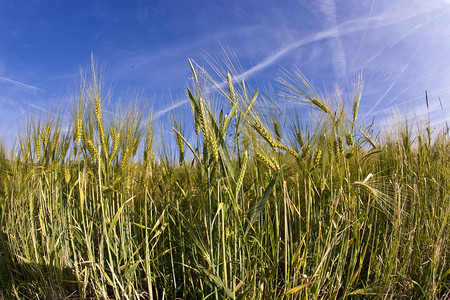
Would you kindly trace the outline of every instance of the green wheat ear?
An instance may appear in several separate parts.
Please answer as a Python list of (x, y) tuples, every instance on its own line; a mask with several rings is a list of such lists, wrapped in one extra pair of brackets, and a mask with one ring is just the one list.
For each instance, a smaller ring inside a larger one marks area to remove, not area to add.
[(352, 134), (349, 132), (348, 131), (345, 135), (346, 144), (350, 147), (353, 147), (354, 144)]
[(219, 159), (219, 153), (217, 141), (215, 137), (214, 137), (212, 133), (209, 133), (207, 137), (208, 137), (209, 145), (212, 152), (212, 155), (215, 161), (218, 161)]
[(330, 114), (330, 111), (328, 107), (322, 102), (316, 99), (312, 99), (311, 101), (313, 105), (314, 105), (324, 112), (328, 114)]
[(292, 148), (282, 144), (277, 144), (277, 147), (280, 149), (285, 151), (289, 153), (295, 157), (299, 159), (300, 159), (300, 157), (299, 152)]
[(252, 122), (251, 125), (258, 133), (262, 138), (268, 142), (274, 151), (277, 151), (277, 144), (267, 130), (258, 122)]
[(183, 141), (181, 135), (182, 134), (178, 131), (174, 130), (176, 137), (176, 141), (179, 151), (179, 164), (182, 165), (184, 161), (184, 158), (185, 154)]
[(244, 179), (248, 161), (248, 151), (245, 151), (241, 161), (242, 161), (241, 169), (240, 170), (239, 175), (236, 186), (236, 194), (238, 193), (241, 188), (243, 184)]
[(273, 170), (275, 171), (279, 171), (280, 169), (279, 164), (273, 159), (266, 156), (259, 152), (256, 152), (256, 157)]
[(281, 133), (278, 121), (274, 121), (273, 124), (275, 134), (277, 143), (280, 143), (281, 141)]
[(353, 183), (354, 186), (361, 189), (362, 190), (375, 197), (377, 197), (379, 194), (379, 192), (375, 189), (366, 183), (364, 182), (360, 182), (358, 181)]
[(229, 97), (231, 101), (232, 105), (235, 105), (236, 101), (236, 96), (233, 85), (232, 80), (230, 73), (227, 73), (227, 83), (228, 85)]
[(191, 59), (188, 59), (192, 74), (193, 74), (196, 84), (198, 84), (199, 83), (197, 74), (193, 65)]

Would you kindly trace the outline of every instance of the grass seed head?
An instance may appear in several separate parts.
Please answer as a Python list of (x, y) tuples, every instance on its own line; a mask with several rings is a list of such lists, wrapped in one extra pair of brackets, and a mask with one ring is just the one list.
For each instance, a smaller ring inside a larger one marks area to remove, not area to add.
[(262, 137), (270, 144), (273, 149), (273, 150), (277, 151), (277, 145), (270, 134), (269, 133), (259, 122), (254, 122), (253, 121), (252, 126), (260, 135)]
[(241, 168), (238, 179), (236, 189), (238, 192), (242, 186), (246, 170), (247, 166), (248, 157), (248, 153), (249, 152), (245, 151), (243, 156), (242, 159), (242, 163)]
[(307, 145), (302, 151), (300, 158), (301, 160), (305, 159), (307, 155), (308, 155), (311, 150), (311, 145)]
[(76, 125), (75, 138), (77, 142), (77, 144), (80, 144), (82, 137), (82, 128), (83, 122), (80, 116), (76, 121)]
[(277, 142), (280, 143), (281, 141), (281, 133), (278, 121), (274, 121), (273, 124), (275, 134)]
[(342, 136), (339, 136), (338, 139), (338, 147), (339, 153), (343, 153), (344, 149), (343, 140)]
[(197, 108), (197, 112), (200, 129), (201, 129), (205, 138), (206, 138), (207, 133), (206, 129), (205, 116), (203, 105), (203, 99), (201, 98), (199, 98), (199, 102)]
[(323, 111), (328, 114), (330, 114), (330, 110), (329, 109), (324, 103), (319, 101), (320, 100), (314, 99), (311, 100), (312, 104), (313, 104), (317, 107)]
[(66, 185), (68, 183), (69, 183), (71, 177), (70, 170), (68, 168), (64, 168), (64, 177)]
[(322, 154), (322, 151), (319, 149), (318, 149), (315, 154), (314, 157), (314, 165), (316, 165), (316, 166), (320, 163)]
[(27, 157), (28, 159), (28, 154), (25, 150), (25, 148), (24, 148), (22, 143), (20, 143), (20, 147), (22, 155), (22, 159), (24, 163), (28, 160)]
[(88, 145), (88, 149), (91, 155), (91, 157), (94, 161), (98, 159), (99, 159), (98, 151), (97, 150), (92, 141), (93, 140), (88, 140), (87, 145)]
[(354, 143), (353, 141), (352, 134), (349, 132), (348, 131), (345, 135), (346, 142), (349, 147), (353, 147)]
[(184, 160), (185, 153), (183, 141), (181, 135), (178, 131), (175, 131), (176, 138), (176, 142), (179, 149), (179, 164), (182, 165)]
[(277, 144), (277, 146), (278, 148), (287, 152), (294, 156), (294, 157), (299, 158), (300, 158), (300, 156), (298, 152), (299, 151), (297, 151), (292, 148), (282, 144)]
[(273, 160), (268, 158), (261, 153), (260, 152), (256, 152), (256, 157), (266, 164), (266, 165), (272, 169), (272, 170), (277, 171), (279, 170), (279, 166), (277, 162)]
[(375, 197), (378, 196), (378, 191), (370, 186), (365, 182), (361, 182), (357, 181), (353, 183), (354, 186), (362, 190)]
[(219, 157), (219, 154), (217, 141), (214, 136), (210, 133), (209, 135), (208, 133), (208, 138), (210, 147), (212, 152), (213, 157), (215, 161), (218, 161)]
[(236, 102), (236, 98), (234, 89), (231, 76), (230, 73), (227, 73), (227, 80), (229, 95), (230, 100), (233, 106)]
[(67, 140), (64, 144), (64, 145), (61, 151), (61, 160), (64, 160), (65, 157), (69, 148), (70, 142), (70, 140)]
[(35, 152), (37, 160), (38, 161), (40, 161), (40, 154), (41, 146), (39, 137), (36, 137), (35, 135), (34, 140)]
[(50, 137), (51, 128), (50, 124), (48, 124), (45, 126), (45, 130), (43, 138), (43, 145), (44, 149), (46, 147)]

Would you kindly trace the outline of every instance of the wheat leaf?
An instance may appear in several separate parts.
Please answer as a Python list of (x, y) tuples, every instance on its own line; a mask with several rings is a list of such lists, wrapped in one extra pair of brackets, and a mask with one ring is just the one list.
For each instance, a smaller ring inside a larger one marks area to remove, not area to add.
[(116, 213), (112, 221), (108, 231), (108, 236), (110, 236), (112, 231), (114, 228), (126, 204), (136, 197), (137, 196), (134, 196), (132, 197), (123, 203)]
[(245, 235), (247, 235), (248, 231), (262, 211), (263, 211), (266, 204), (274, 187), (278, 174), (279, 173), (276, 173), (264, 191), (264, 192), (261, 198), (257, 201), (253, 202), (253, 203), (249, 210), (248, 216), (248, 220), (249, 222), (245, 231)]

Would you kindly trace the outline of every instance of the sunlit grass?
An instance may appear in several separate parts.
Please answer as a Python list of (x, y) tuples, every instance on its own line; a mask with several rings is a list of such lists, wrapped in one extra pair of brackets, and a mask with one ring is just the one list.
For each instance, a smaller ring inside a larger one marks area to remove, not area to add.
[(258, 91), (249, 89), (243, 81), (233, 83), (231, 74), (224, 74), (226, 85), (220, 85), (215, 93), (208, 93), (204, 87), (212, 83), (212, 78), (190, 61), (193, 74), (192, 85), (187, 92), (193, 113), (173, 116), (169, 135), (163, 135), (162, 144), (156, 149), (154, 137), (159, 135), (147, 110), (136, 105), (118, 113), (104, 113), (107, 104), (94, 65), (90, 77), (82, 77), (78, 102), (74, 106), (70, 124), (63, 123), (63, 119), (41, 118), (30, 121), (14, 150), (8, 153), (0, 147), (0, 208), (0, 298), (51, 298), (216, 299), (280, 299), (413, 298), (436, 299), (450, 297), (449, 244), (450, 185), (450, 144), (448, 132), (431, 131), (428, 124), (417, 124), (415, 133), (407, 124), (397, 126), (395, 130), (375, 135), (357, 119), (362, 90), (362, 79), (356, 85), (350, 101), (344, 100), (338, 91), (323, 95), (315, 90), (299, 71), (295, 71), (278, 80), (285, 86), (283, 98), (311, 107), (316, 121), (305, 124), (299, 115), (283, 118), (266, 116), (260, 111)]

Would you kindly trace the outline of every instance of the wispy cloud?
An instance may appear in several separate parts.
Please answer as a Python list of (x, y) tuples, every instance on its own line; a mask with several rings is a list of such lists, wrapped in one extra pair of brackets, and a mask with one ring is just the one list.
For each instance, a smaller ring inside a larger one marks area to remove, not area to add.
[(160, 117), (173, 110), (189, 102), (189, 100), (185, 99), (174, 103), (171, 105), (154, 113), (153, 117), (155, 121), (156, 120), (160, 118)]
[(48, 112), (48, 109), (47, 109), (42, 106), (31, 103), (28, 103), (29, 106), (39, 111), (39, 113), (44, 112), (44, 113)]
[[(441, 105), (443, 103), (437, 98), (431, 99), (432, 95), (428, 94), (429, 98), (430, 98), (429, 105), (426, 105), (425, 100), (425, 95), (421, 96), (420, 99), (415, 99), (415, 101), (409, 101), (402, 102), (388, 108), (381, 109), (376, 113), (381, 117), (378, 121), (379, 124), (391, 124), (395, 121), (399, 121), (399, 116), (407, 120), (413, 125), (417, 122), (419, 124), (423, 124), (429, 122), (432, 128), (441, 129), (448, 128), (448, 124), (449, 120), (446, 116), (450, 110), (446, 107)], [(411, 106), (411, 102), (415, 103)], [(418, 100), (423, 100), (419, 102)]]
[(93, 40), (92, 42), (92, 46), (94, 46), (102, 33), (103, 33), (103, 27), (96, 35)]
[(0, 76), (0, 81), (7, 82), (19, 87), (29, 89), (34, 91), (35, 92), (41, 91), (41, 89), (35, 86), (30, 85), (17, 81), (4, 77)]
[(418, 47), (409, 60), (403, 67), (400, 71), (395, 79), (389, 86), (383, 94), (366, 114), (366, 115), (370, 115), (370, 114), (381, 102), (384, 98), (391, 90), (397, 83), (404, 73), (416, 56), (421, 47)]
[(334, 27), (314, 33), (304, 38), (288, 44), (281, 48), (271, 55), (265, 58), (255, 65), (234, 78), (236, 80), (249, 77), (262, 70), (274, 64), (279, 59), (291, 51), (298, 48), (309, 44), (343, 36), (360, 31), (365, 31), (369, 29), (376, 29), (385, 28), (390, 26), (408, 21), (436, 10), (436, 8), (431, 8), (428, 10), (423, 10), (419, 12), (391, 12), (373, 16), (363, 17), (342, 23)]
[[(330, 47), (332, 51), (332, 63), (334, 72), (337, 77), (344, 77), (346, 73), (347, 65), (345, 53), (342, 41), (340, 38), (342, 34), (337, 30), (333, 32), (334, 36), (330, 37)], [(325, 22), (324, 22), (327, 28), (337, 28), (337, 10), (336, 3), (332, 0), (324, 0), (319, 2), (319, 7), (321, 11), (324, 15)]]
[(373, 6), (375, 1), (376, 0), (372, 0), (372, 1), (369, 13), (366, 24), (365, 28), (361, 37), (356, 55), (355, 55), (351, 69), (352, 70), (353, 70), (360, 53), (362, 45), (364, 41), (365, 36), (367, 32), (369, 24), (369, 20), (372, 15)]

